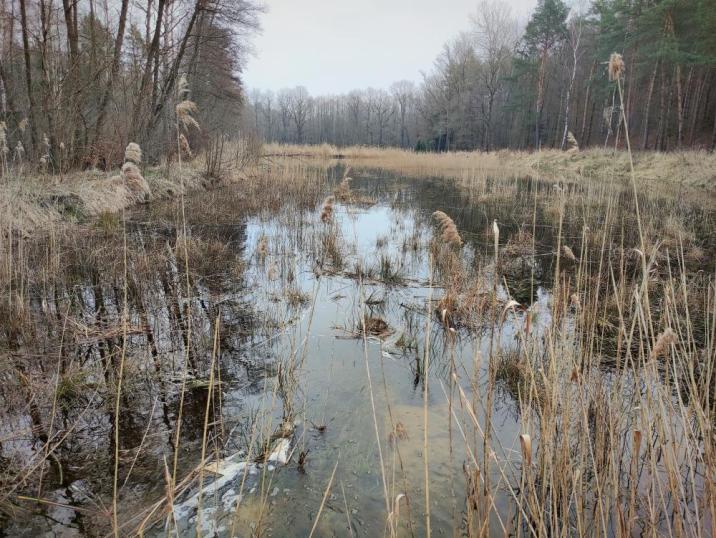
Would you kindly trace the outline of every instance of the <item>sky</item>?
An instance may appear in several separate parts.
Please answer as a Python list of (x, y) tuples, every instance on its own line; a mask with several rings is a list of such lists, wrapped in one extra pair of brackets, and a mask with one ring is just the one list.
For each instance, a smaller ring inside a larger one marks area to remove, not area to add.
[[(421, 81), (421, 71), (428, 71), (445, 43), (469, 27), (469, 15), (477, 10), (477, 0), (265, 0), (268, 12), (261, 17), (262, 33), (254, 38), (254, 55), (250, 58), (244, 73), (245, 86), (250, 89), (275, 90), (303, 85), (314, 95), (338, 94), (369, 87), (388, 88), (394, 82), (403, 79)], [(526, 21), (537, 0), (506, 0), (516, 18)]]

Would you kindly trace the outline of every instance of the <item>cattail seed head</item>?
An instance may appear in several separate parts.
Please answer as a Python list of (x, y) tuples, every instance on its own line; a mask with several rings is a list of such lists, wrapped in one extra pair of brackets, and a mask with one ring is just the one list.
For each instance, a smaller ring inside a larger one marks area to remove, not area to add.
[(577, 260), (576, 255), (575, 257), (574, 253), (570, 247), (566, 245), (562, 245), (562, 252), (565, 258), (569, 259), (571, 261), (576, 262)]

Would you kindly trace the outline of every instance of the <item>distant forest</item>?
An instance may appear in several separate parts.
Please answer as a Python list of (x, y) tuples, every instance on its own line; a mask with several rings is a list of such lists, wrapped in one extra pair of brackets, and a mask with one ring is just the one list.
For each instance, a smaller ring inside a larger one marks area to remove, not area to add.
[(189, 100), (197, 106), (202, 129), (191, 131), (192, 145), (197, 147), (220, 133), (238, 133), (244, 99), (240, 75), (245, 60), (247, 40), (258, 27), (263, 5), (256, 0), (0, 0), (0, 158), (3, 170), (13, 165), (30, 164), (54, 171), (76, 167), (108, 167), (121, 162), (125, 147), (129, 141), (138, 142), (151, 161), (169, 153), (176, 147), (175, 106), (180, 100)]
[(448, 41), (419, 85), (409, 81), (397, 81), (388, 89), (362, 89), (343, 95), (311, 96), (303, 86), (274, 92), (251, 91), (245, 119), (265, 141), (288, 143), (395, 146), (431, 151), (513, 148), (567, 148), (572, 135), (580, 146), (624, 146), (624, 129), (617, 86), (607, 75), (607, 63), (613, 51), (622, 54), (625, 64), (623, 77), (624, 109), (633, 148), (667, 151), (683, 148), (705, 148), (713, 151), (716, 144), (716, 6), (713, 0), (599, 0), (571, 7), (560, 0), (541, 0), (525, 25), (520, 25), (507, 2), (488, 0), (480, 4), (465, 26), (469, 29)]

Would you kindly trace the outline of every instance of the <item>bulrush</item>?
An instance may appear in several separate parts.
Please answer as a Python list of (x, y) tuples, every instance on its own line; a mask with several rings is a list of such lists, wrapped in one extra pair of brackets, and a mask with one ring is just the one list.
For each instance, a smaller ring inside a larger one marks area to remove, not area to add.
[(320, 218), (323, 223), (328, 223), (332, 221), (333, 215), (333, 205), (335, 201), (334, 196), (328, 196), (324, 201)]
[(434, 212), (432, 216), (436, 221), (441, 234), (441, 240), (447, 244), (456, 247), (462, 247), (463, 243), (462, 239), (453, 220), (445, 213), (439, 210)]

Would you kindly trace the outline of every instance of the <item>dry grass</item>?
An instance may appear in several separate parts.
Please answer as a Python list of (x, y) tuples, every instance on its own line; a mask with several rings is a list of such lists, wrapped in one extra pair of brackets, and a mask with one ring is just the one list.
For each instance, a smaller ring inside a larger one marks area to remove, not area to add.
[[(369, 167), (380, 168), (420, 177), (434, 176), (456, 178), (472, 178), (490, 174), (498, 176), (510, 175), (537, 176), (546, 175), (555, 180), (564, 179), (594, 179), (627, 181), (630, 173), (629, 157), (626, 152), (590, 148), (576, 152), (553, 150), (533, 152), (503, 150), (494, 152), (479, 152), (420, 153), (393, 148), (355, 147), (339, 148), (327, 145), (305, 146), (267, 144), (264, 148), (265, 155), (314, 157), (320, 159), (345, 159), (354, 167)], [(713, 191), (716, 186), (716, 154), (703, 151), (666, 152), (638, 152), (634, 157), (635, 174), (638, 182), (654, 187), (677, 188), (683, 186)]]

